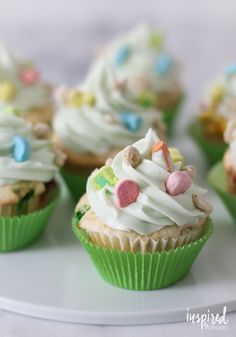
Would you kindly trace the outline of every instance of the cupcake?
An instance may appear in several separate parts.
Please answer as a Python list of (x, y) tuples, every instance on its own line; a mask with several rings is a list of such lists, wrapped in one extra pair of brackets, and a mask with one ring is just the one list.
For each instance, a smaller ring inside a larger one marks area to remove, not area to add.
[[(165, 127), (163, 123), (161, 114), (156, 111), (137, 105), (127, 93), (125, 88), (118, 82), (114, 73), (110, 73), (105, 67), (103, 75), (103, 80), (92, 92), (88, 91), (87, 83), (75, 89), (61, 88), (56, 94), (58, 105), (58, 112), (55, 117), (53, 125), (54, 129), (54, 140), (55, 146), (66, 153), (67, 159), (62, 174), (76, 202), (80, 196), (85, 193), (87, 178), (95, 168), (103, 166), (107, 158), (111, 157), (124, 147), (144, 136), (148, 129), (152, 127), (156, 129), (161, 138), (164, 135)], [(109, 81), (109, 86), (105, 85)], [(112, 90), (107, 89), (112, 86)]]
[(193, 123), (190, 128), (191, 133), (205, 154), (211, 165), (222, 159), (227, 146), (224, 141), (223, 135), (228, 121), (236, 117), (236, 65), (230, 65), (225, 69), (224, 73), (219, 76), (210, 84), (199, 110), (199, 114), (196, 122)]
[(236, 219), (236, 211), (235, 207), (236, 203), (236, 118), (227, 123), (227, 126), (224, 133), (224, 141), (228, 144), (228, 148), (225, 153), (222, 161), (220, 161), (216, 164), (213, 167), (209, 173), (208, 178), (210, 184), (218, 194), (230, 212), (232, 216)]
[(50, 124), (53, 115), (52, 92), (50, 85), (40, 79), (40, 74), (37, 68), (29, 61), (22, 60), (15, 57), (5, 46), (1, 45), (0, 48), (0, 109), (4, 109), (13, 111), (31, 123), (36, 124), (41, 122)]
[(101, 67), (101, 64), (112, 66), (120, 79), (120, 81), (125, 81), (127, 87), (133, 94), (137, 103), (145, 107), (153, 107), (158, 109), (164, 113), (163, 118), (170, 129), (175, 117), (183, 97), (183, 92), (179, 78), (179, 67), (177, 63), (166, 49), (163, 36), (158, 30), (154, 30), (146, 25), (140, 25), (125, 34), (118, 37), (109, 43), (95, 62), (90, 72), (89, 76), (92, 82), (99, 81), (97, 67)]
[(20, 249), (34, 241), (42, 231), (47, 221), (55, 206), (59, 191), (55, 178), (58, 168), (63, 162), (64, 158), (62, 154), (55, 152), (52, 148), (52, 142), (48, 140), (49, 130), (47, 124), (40, 124), (32, 128), (31, 124), (22, 119), (11, 114), (7, 114), (1, 111), (0, 114), (0, 251), (8, 251)]
[(89, 178), (87, 184), (87, 194), (78, 202), (73, 220), (73, 231), (87, 250), (101, 275), (109, 282), (117, 286), (132, 289), (143, 290), (156, 289), (165, 287), (180, 280), (188, 271), (200, 250), (212, 232), (212, 225), (209, 216), (213, 208), (202, 196), (207, 192), (193, 183), (195, 170), (193, 166), (185, 165), (183, 156), (177, 148), (168, 148), (166, 144), (158, 138), (154, 131), (150, 129), (145, 137), (132, 145), (127, 147), (116, 155), (110, 164), (94, 171)]

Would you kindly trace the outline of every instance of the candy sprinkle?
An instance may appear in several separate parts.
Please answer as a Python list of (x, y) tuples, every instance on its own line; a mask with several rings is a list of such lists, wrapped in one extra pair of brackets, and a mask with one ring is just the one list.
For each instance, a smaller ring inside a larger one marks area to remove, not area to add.
[(102, 166), (104, 167), (100, 168), (93, 178), (92, 182), (95, 189), (98, 190), (102, 189), (105, 185), (110, 184), (108, 185), (114, 186), (118, 180), (118, 179), (115, 175), (112, 168), (109, 166)]
[(115, 193), (117, 201), (119, 207), (123, 208), (128, 206), (136, 201), (138, 197), (140, 190), (140, 189), (137, 183), (131, 180), (122, 180), (116, 185), (115, 189)]
[(154, 70), (157, 75), (163, 75), (167, 73), (170, 69), (172, 65), (172, 61), (169, 55), (164, 54), (160, 54), (162, 55), (158, 56), (154, 64)]
[(139, 130), (142, 124), (142, 120), (141, 116), (140, 116), (135, 113), (130, 112), (126, 111), (121, 113), (121, 119), (123, 124), (127, 129), (131, 131), (135, 131)]
[(30, 153), (30, 145), (29, 141), (25, 138), (20, 136), (14, 136), (13, 141), (13, 157), (16, 162), (23, 162), (29, 159)]
[(162, 151), (163, 158), (165, 162), (166, 167), (169, 173), (170, 172), (172, 171), (172, 166), (170, 160), (170, 153), (167, 144), (162, 141), (159, 141), (153, 145), (152, 148), (152, 153), (159, 152), (157, 151)]
[(126, 46), (123, 46), (118, 49), (113, 57), (113, 63), (118, 66), (120, 66), (124, 64), (130, 56), (131, 50), (129, 46), (125, 45)]

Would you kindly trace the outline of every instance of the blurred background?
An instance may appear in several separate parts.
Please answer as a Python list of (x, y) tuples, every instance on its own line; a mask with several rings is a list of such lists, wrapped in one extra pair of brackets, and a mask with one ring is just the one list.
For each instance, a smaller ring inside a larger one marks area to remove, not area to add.
[(188, 99), (185, 105), (187, 119), (182, 117), (185, 124), (195, 110), (207, 81), (213, 77), (228, 64), (236, 60), (236, 2), (232, 0), (199, 0), (195, 1), (183, 0), (96, 0), (42, 0), (38, 1), (26, 0), (9, 0), (5, 1), (1, 0), (0, 21), (0, 38), (15, 52), (33, 59), (42, 71), (44, 77), (56, 83), (67, 83), (74, 84), (80, 81), (86, 73), (97, 49), (117, 33), (125, 30), (140, 22), (150, 22), (153, 26), (157, 26), (166, 34), (167, 44), (172, 52), (182, 63), (182, 81), (186, 89)]

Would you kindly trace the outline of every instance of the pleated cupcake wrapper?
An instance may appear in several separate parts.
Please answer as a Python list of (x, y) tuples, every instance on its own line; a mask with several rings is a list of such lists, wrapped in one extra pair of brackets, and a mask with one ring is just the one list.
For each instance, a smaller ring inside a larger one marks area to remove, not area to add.
[(86, 187), (88, 175), (85, 175), (72, 173), (63, 168), (61, 171), (61, 173), (66, 184), (74, 200), (77, 202), (80, 198), (86, 191)]
[(0, 216), (0, 252), (6, 252), (18, 250), (23, 248), (34, 242), (41, 233), (46, 225), (50, 216), (54, 209), (59, 198), (55, 195), (47, 206), (39, 210), (25, 215), (15, 216)]
[(167, 127), (167, 134), (170, 138), (172, 136), (174, 124), (181, 107), (184, 101), (184, 94), (172, 108), (165, 111), (164, 111), (163, 115), (163, 119)]
[(140, 252), (144, 253), (148, 252), (153, 253), (176, 248), (185, 244), (187, 244), (199, 238), (202, 230), (199, 226), (197, 229), (193, 229), (185, 232), (175, 238), (170, 238), (166, 239), (162, 238), (155, 240), (152, 238), (144, 237), (146, 238), (133, 238), (123, 235), (112, 235), (104, 234), (97, 232), (87, 232), (90, 239), (94, 244), (100, 247), (109, 248), (129, 252)]
[(219, 196), (227, 208), (234, 219), (235, 221), (236, 219), (236, 195), (228, 193), (228, 187), (227, 180), (223, 163), (224, 162), (220, 161), (212, 167), (208, 174), (208, 181), (211, 186)]
[(220, 160), (221, 160), (227, 148), (227, 146), (223, 141), (219, 142), (207, 139), (204, 134), (202, 126), (200, 122), (196, 120), (189, 127), (189, 133), (201, 150), (204, 155), (205, 155), (206, 159), (208, 162), (209, 166), (212, 166)]
[(102, 277), (108, 282), (116, 286), (132, 290), (151, 290), (163, 288), (175, 283), (184, 277), (189, 270), (201, 249), (211, 234), (213, 229), (212, 223), (210, 219), (208, 219), (203, 232), (201, 238), (192, 243), (186, 244), (180, 247), (159, 253), (140, 253), (124, 252), (122, 251), (100, 247), (92, 243), (88, 239), (87, 233), (83, 230), (79, 229), (74, 219), (72, 227), (75, 234), (89, 254), (95, 266)]

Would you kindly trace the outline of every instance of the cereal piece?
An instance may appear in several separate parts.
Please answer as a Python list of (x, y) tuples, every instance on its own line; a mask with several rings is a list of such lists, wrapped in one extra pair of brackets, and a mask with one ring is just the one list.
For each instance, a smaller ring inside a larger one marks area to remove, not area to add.
[(126, 147), (123, 154), (124, 158), (124, 161), (129, 165), (130, 165), (135, 168), (136, 167), (141, 163), (142, 159), (142, 158), (138, 150), (133, 146), (130, 146)]
[(191, 178), (190, 177), (187, 172), (180, 171), (176, 171), (169, 175), (169, 176), (166, 183), (166, 187), (167, 191), (170, 195), (175, 196), (181, 194), (182, 194), (191, 186), (192, 182)]
[(200, 195), (196, 194), (192, 194), (194, 195), (192, 196), (193, 202), (196, 208), (197, 208), (201, 211), (206, 212), (204, 213), (210, 214), (213, 210), (213, 208), (211, 204), (207, 201)]
[(193, 178), (196, 176), (196, 168), (192, 165), (187, 165), (183, 167), (183, 170), (187, 172), (190, 177)]
[(117, 201), (119, 207), (123, 208), (128, 206), (136, 201), (139, 194), (140, 189), (136, 182), (135, 182), (131, 180), (122, 180), (116, 185), (115, 189), (115, 193)]
[(49, 137), (50, 133), (50, 129), (48, 125), (49, 124), (43, 123), (39, 123), (35, 125), (33, 129), (33, 133), (36, 138), (41, 139), (45, 139)]

